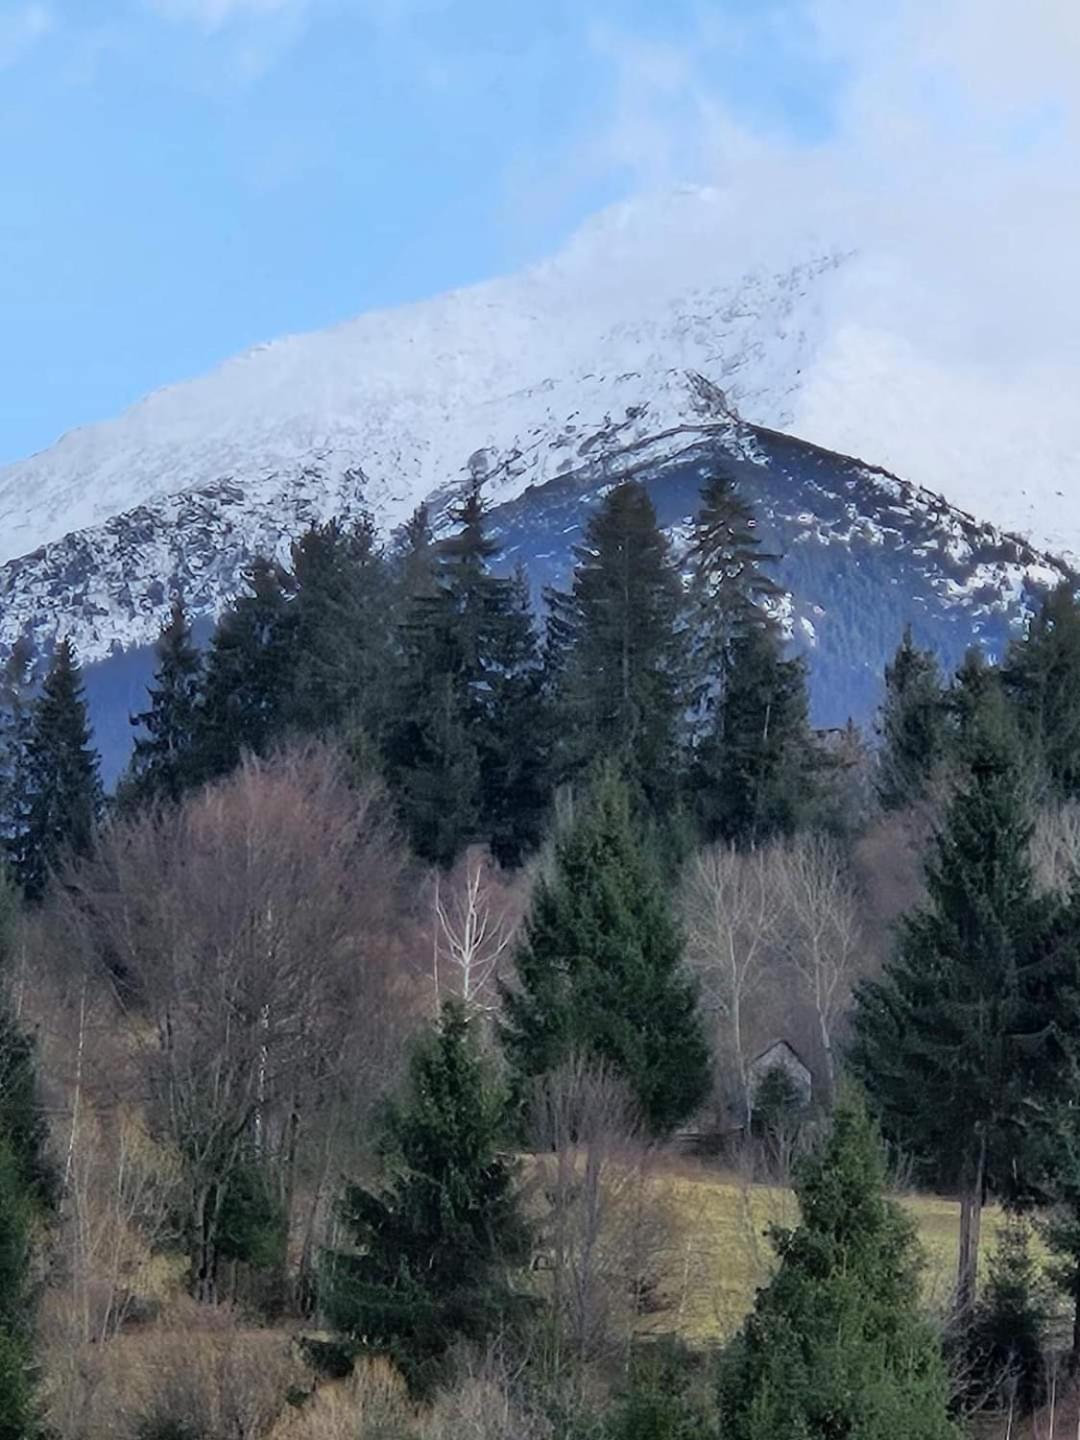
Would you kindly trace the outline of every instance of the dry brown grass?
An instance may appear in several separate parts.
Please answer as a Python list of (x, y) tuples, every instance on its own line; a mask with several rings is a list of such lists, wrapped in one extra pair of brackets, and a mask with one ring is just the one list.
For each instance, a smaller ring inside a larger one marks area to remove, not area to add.
[(268, 1434), (284, 1408), (290, 1387), (310, 1388), (312, 1380), (287, 1331), (248, 1329), (226, 1309), (179, 1304), (155, 1324), (126, 1333), (107, 1343), (55, 1347), (45, 1356), (47, 1420), (62, 1440), (138, 1440), (155, 1422), (168, 1420), (185, 1425), (191, 1435), (236, 1440), (259, 1440)]

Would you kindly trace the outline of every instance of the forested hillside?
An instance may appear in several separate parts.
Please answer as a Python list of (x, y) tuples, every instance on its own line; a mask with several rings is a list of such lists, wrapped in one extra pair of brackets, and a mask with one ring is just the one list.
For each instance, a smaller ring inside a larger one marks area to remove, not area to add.
[[(516, 559), (512, 517), (492, 522), (481, 477), (454, 498), (438, 539), (422, 507), (387, 548), (368, 519), (314, 525), (280, 558), (259, 558), (203, 648), (177, 596), (116, 794), (104, 794), (76, 649), (62, 638), (39, 690), (17, 648), (0, 696), (0, 808), (5, 856), (0, 927), (0, 1437), (69, 1440), (464, 1440), (896, 1440), (1015, 1434), (1023, 1416), (1063, 1402), (1080, 1350), (1080, 604), (1064, 583), (999, 655), (939, 656), (898, 608), (875, 728), (812, 725), (810, 657), (790, 645), (786, 586), (739, 470), (706, 467), (674, 544), (645, 484), (625, 479), (593, 497), (572, 560), (540, 597)], [(955, 1270), (938, 1286), (900, 1189), (956, 1202)], [(687, 1189), (722, 1181), (741, 1207), (754, 1266), (686, 1216)], [(798, 1204), (761, 1235), (760, 1208), (792, 1187)], [(735, 1314), (713, 1302), (750, 1273)]]

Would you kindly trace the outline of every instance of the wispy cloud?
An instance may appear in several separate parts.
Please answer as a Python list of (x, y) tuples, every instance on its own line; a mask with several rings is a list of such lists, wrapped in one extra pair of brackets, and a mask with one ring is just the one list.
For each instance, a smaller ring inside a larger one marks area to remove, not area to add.
[(830, 296), (813, 383), (804, 390), (794, 424), (811, 438), (859, 453), (858, 415), (873, 415), (878, 460), (912, 475), (941, 473), (943, 444), (963, 471), (962, 436), (982, 433), (1007, 472), (964, 482), (956, 498), (979, 509), (982, 489), (1020, 498), (1026, 473), (1066, 472), (1078, 458), (1073, 413), (1080, 377), (1080, 293), (1073, 282), (1076, 237), (1080, 232), (1080, 7), (1072, 0), (910, 0), (789, 0), (771, 11), (798, 38), (806, 68), (833, 76), (824, 133), (776, 124), (779, 105), (759, 121), (737, 100), (731, 79), (753, 48), (728, 20), (710, 33), (708, 8), (698, 31), (663, 46), (610, 26), (593, 32), (593, 45), (609, 72), (607, 114), (571, 157), (597, 174), (621, 175), (628, 191), (688, 181), (708, 184), (720, 192), (726, 224), (715, 266), (784, 265), (817, 249), (855, 251)]
[(40, 41), (56, 28), (56, 18), (51, 6), (38, 0), (29, 0), (29, 3), (17, 4), (8, 14), (0, 13), (0, 69), (8, 67), (19, 61)]

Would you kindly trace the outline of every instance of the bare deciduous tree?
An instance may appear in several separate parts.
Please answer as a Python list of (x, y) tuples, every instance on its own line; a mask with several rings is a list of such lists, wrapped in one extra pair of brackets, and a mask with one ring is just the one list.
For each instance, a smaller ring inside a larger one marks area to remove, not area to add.
[(1037, 817), (1032, 843), (1032, 861), (1038, 886), (1045, 893), (1067, 896), (1080, 877), (1080, 803), (1068, 802), (1062, 805), (1042, 810)]
[(294, 1215), (303, 1131), (348, 1069), (352, 1082), (400, 1045), (400, 1028), (388, 1022), (393, 981), (379, 935), (389, 927), (402, 861), (389, 820), (389, 803), (377, 785), (355, 792), (346, 785), (333, 753), (317, 747), (264, 761), (249, 761), (233, 776), (174, 809), (153, 812), (110, 828), (93, 860), (71, 872), (58, 903), (74, 948), (84, 946), (90, 968), (109, 977), (129, 1041), (151, 1130), (174, 1147), (184, 1166), (193, 1291), (203, 1299), (215, 1298), (222, 1211), (229, 1182), (252, 1157), (276, 1178), (284, 1214)]
[(585, 1364), (614, 1346), (631, 1343), (637, 1318), (653, 1303), (663, 1259), (671, 1245), (667, 1210), (655, 1170), (656, 1149), (645, 1141), (628, 1090), (612, 1072), (576, 1056), (535, 1085), (530, 1114), (530, 1137), (537, 1154), (538, 1177), (543, 1203), (541, 1230), (544, 1267), (550, 1272), (552, 1326), (550, 1363), (557, 1372), (568, 1359), (579, 1376)]
[(779, 916), (774, 933), (780, 955), (800, 981), (815, 1016), (831, 1100), (835, 1086), (834, 1040), (836, 1025), (849, 1000), (851, 984), (861, 953), (861, 930), (857, 898), (843, 854), (835, 842), (825, 836), (805, 835), (776, 850), (773, 867)]
[(503, 881), (489, 855), (478, 847), (471, 848), (449, 877), (436, 872), (433, 878), (433, 915), (432, 973), (436, 1011), (446, 998), (460, 999), (469, 1014), (490, 1015), (498, 1005), (497, 980), (513, 945), (521, 919), (522, 907), (518, 894)]
[(747, 1004), (765, 979), (767, 964), (775, 938), (777, 907), (775, 864), (771, 849), (744, 854), (722, 844), (702, 850), (690, 864), (682, 895), (682, 914), (687, 936), (687, 961), (699, 980), (703, 1002), (729, 1037), (743, 1123), (749, 1127), (752, 1100), (747, 1049)]

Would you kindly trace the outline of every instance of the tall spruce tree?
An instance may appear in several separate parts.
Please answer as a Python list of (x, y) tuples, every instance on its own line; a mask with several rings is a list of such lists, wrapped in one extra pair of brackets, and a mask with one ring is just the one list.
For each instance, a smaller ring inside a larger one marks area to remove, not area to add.
[(897, 948), (881, 979), (864, 983), (856, 992), (854, 1062), (890, 1135), (924, 1163), (932, 1180), (960, 1188), (961, 1232), (957, 1287), (958, 1310), (968, 1313), (975, 1297), (981, 1212), (988, 1183), (1008, 1175), (1022, 1150), (1036, 1099), (1050, 1077), (1047, 1066), (1055, 1002), (1052, 979), (1069, 936), (1060, 905), (1036, 892), (1030, 855), (1032, 826), (1017, 749), (1001, 704), (990, 702), (980, 717), (964, 774), (927, 863), (927, 901), (902, 923)]
[(1037, 615), (1032, 619), (1026, 637), (1010, 646), (1003, 670), (1004, 683), (1015, 708), (1030, 757), (1059, 800), (1080, 798), (1080, 605), (1070, 583), (1065, 582), (1048, 596)]
[(7, 875), (0, 871), (0, 1440), (28, 1440), (41, 1434), (35, 1391), (32, 1347), (35, 1298), (29, 1272), (34, 1223), (46, 1220), (57, 1198), (56, 1174), (48, 1155), (48, 1127), (38, 1093), (33, 1041), (19, 1025), (9, 994), (9, 970), (19, 899)]
[(202, 678), (202, 658), (194, 642), (182, 600), (176, 598), (156, 646), (157, 664), (153, 684), (148, 688), (149, 707), (130, 720), (142, 733), (136, 735), (130, 768), (129, 793), (136, 803), (176, 803), (198, 777), (199, 710)]
[(549, 800), (551, 730), (544, 686), (544, 675), (527, 577), (520, 569), (509, 579), (500, 581), (496, 592), (478, 743), (480, 793), (484, 836), (496, 860), (503, 866), (516, 867), (541, 844)]
[(720, 839), (741, 847), (758, 845), (775, 837), (793, 834), (806, 820), (815, 804), (822, 759), (809, 726), (806, 666), (800, 657), (784, 658), (782, 638), (772, 626), (752, 626), (732, 640), (725, 687), (708, 730), (696, 749), (691, 780), (694, 805), (704, 837), (710, 842)]
[(528, 1256), (528, 1231), (517, 1201), (514, 1170), (498, 1150), (503, 1106), (462, 1007), (453, 1001), (444, 1008), (439, 1025), (414, 1056), (403, 1100), (388, 1110), (380, 1143), (389, 1178), (378, 1192), (351, 1185), (344, 1196), (340, 1212), (356, 1250), (327, 1254), (323, 1266), (322, 1305), (333, 1326), (393, 1356), (415, 1391), (426, 1391), (437, 1376), (440, 1362), (456, 1339), (483, 1341), (503, 1326), (523, 1304), (512, 1287), (513, 1272)]
[(275, 562), (259, 556), (248, 568), (245, 575), (246, 593), (238, 597), (222, 615), (214, 631), (207, 660), (199, 722), (199, 777), (205, 781), (228, 773), (237, 764), (243, 752), (264, 753), (284, 730), (288, 696), (292, 693), (295, 656), (285, 574)]
[(923, 798), (944, 757), (946, 726), (946, 700), (937, 659), (933, 652), (917, 648), (909, 624), (894, 658), (885, 671), (885, 696), (879, 724), (881, 740), (877, 786), (880, 804), (887, 812), (902, 809)]
[(581, 775), (603, 760), (615, 760), (656, 814), (670, 809), (677, 796), (680, 734), (686, 701), (685, 636), (679, 625), (683, 591), (666, 537), (659, 528), (648, 492), (639, 482), (623, 482), (608, 492), (589, 521), (584, 544), (575, 548), (576, 566), (570, 593), (549, 593), (549, 658), (562, 741), (559, 756), (563, 779)]
[(26, 763), (32, 705), (31, 656), (29, 643), (21, 639), (15, 645), (0, 674), (0, 852), (14, 858), (16, 842), (26, 822), (27, 787)]
[(15, 871), (28, 897), (39, 898), (43, 893), (50, 874), (65, 855), (87, 855), (92, 847), (103, 805), (98, 756), (91, 744), (91, 734), (80, 670), (71, 641), (64, 639), (57, 647), (39, 696), (33, 704), (26, 745), (24, 814), (21, 829), (15, 841)]
[(690, 572), (689, 628), (693, 682), (691, 700), (697, 718), (705, 722), (722, 696), (734, 641), (751, 628), (773, 624), (764, 603), (781, 597), (784, 589), (760, 569), (762, 565), (778, 558), (762, 553), (753, 508), (740, 494), (735, 481), (724, 469), (717, 469), (706, 479), (686, 554)]
[(372, 735), (378, 731), (383, 701), (381, 682), (388, 668), (390, 585), (387, 565), (379, 547), (373, 522), (366, 516), (347, 528), (335, 519), (313, 527), (293, 544), (289, 641), (295, 656), (293, 680), (285, 703), (287, 725), (305, 735), (359, 728)]
[(504, 990), (501, 1038), (520, 1096), (534, 1078), (547, 1074), (576, 1053), (605, 1062), (626, 1080), (653, 1132), (664, 1135), (691, 1115), (704, 1099), (709, 1085), (709, 1058), (694, 985), (682, 966), (682, 941), (654, 865), (635, 828), (627, 785), (609, 768), (602, 773), (571, 827), (557, 840), (551, 873), (540, 877), (516, 957), (516, 984)]
[(845, 1100), (834, 1114), (831, 1131), (821, 1148), (802, 1165), (795, 1183), (802, 1219), (795, 1231), (774, 1230), (771, 1235), (781, 1264), (774, 1278), (758, 1295), (753, 1311), (721, 1364), (720, 1396), (723, 1440), (831, 1440), (835, 1437), (875, 1440), (959, 1440), (960, 1432), (949, 1419), (949, 1382), (939, 1342), (919, 1310), (919, 1256), (913, 1223), (884, 1193), (884, 1174), (879, 1145), (862, 1109)]
[(419, 568), (401, 632), (399, 679), (384, 745), (388, 768), (414, 846), (423, 857), (447, 866), (468, 843), (486, 841), (503, 862), (517, 863), (538, 837), (544, 797), (544, 727), (541, 715), (542, 675), (527, 590), (520, 579), (494, 575), (490, 567), (499, 547), (488, 538), (481, 485), (474, 482), (449, 514), (457, 529), (434, 547), (434, 569), (429, 580)]
[(39, 1409), (35, 1393), (32, 1341), (33, 1308), (29, 1275), (33, 1208), (8, 1140), (0, 1132), (0, 1440), (34, 1440), (41, 1434)]

